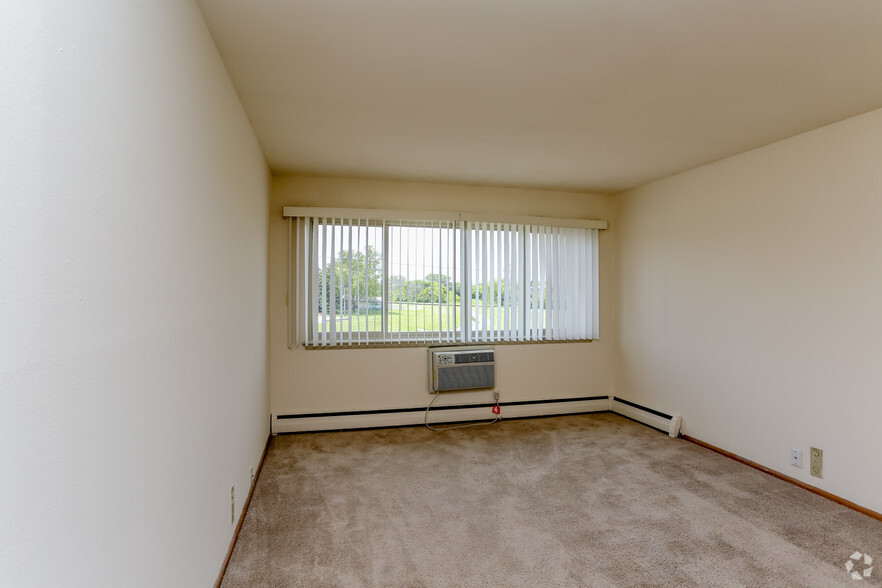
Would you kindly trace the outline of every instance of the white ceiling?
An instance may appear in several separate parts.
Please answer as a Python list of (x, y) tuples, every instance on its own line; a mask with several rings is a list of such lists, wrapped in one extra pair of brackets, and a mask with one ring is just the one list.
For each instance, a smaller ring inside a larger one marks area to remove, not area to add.
[(882, 106), (882, 0), (199, 0), (199, 4), (273, 172), (554, 188), (615, 193)]

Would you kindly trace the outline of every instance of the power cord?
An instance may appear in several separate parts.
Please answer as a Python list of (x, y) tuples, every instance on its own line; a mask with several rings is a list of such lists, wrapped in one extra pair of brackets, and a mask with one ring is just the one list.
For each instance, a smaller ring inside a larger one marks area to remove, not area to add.
[(499, 391), (493, 391), (494, 401), (494, 405), (491, 410), (496, 416), (493, 420), (487, 421), (481, 421), (472, 423), (442, 427), (434, 427), (429, 424), (428, 419), (429, 412), (437, 399), (442, 393), (440, 392), (435, 393), (424, 414), (424, 423), (427, 428), (433, 431), (442, 431), (494, 424), (502, 419), (499, 404)]

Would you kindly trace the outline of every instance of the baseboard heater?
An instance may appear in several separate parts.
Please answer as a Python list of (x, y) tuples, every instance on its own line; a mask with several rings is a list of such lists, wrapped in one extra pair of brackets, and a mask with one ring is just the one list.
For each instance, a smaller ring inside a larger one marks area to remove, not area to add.
[(617, 397), (610, 397), (610, 409), (614, 412), (642, 423), (666, 433), (672, 437), (678, 437), (681, 424), (681, 415), (669, 415)]
[[(424, 425), (425, 406), (408, 408), (320, 413), (284, 414), (272, 415), (271, 428), (273, 434), (401, 426)], [(503, 418), (524, 418), (610, 411), (610, 396), (593, 396), (557, 399), (501, 402)], [(485, 420), (491, 415), (492, 402), (474, 404), (435, 405), (432, 409), (432, 424)]]

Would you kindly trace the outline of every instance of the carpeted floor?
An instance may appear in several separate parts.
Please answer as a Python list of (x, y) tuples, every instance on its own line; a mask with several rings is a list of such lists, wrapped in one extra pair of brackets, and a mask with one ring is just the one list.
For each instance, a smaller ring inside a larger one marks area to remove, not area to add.
[[(865, 586), (882, 584), (882, 567), (860, 581), (852, 579), (845, 565), (854, 552), (882, 558), (882, 523), (695, 445), (607, 412), (587, 415), (504, 421), (495, 425), (445, 432), (408, 428), (279, 436), (273, 439), (222, 586), (425, 586)], [(869, 568), (862, 557), (852, 570)]]

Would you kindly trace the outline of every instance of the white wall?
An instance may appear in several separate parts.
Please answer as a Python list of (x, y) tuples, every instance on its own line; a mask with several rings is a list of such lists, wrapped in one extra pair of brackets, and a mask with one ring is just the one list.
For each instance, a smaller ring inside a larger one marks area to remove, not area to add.
[[(306, 177), (276, 177), (273, 182), (270, 216), (270, 368), (271, 410), (273, 414), (310, 413), (416, 407), (429, 403), (426, 348), (402, 348), (358, 350), (311, 350), (287, 348), (286, 307), (287, 222), (282, 218), (282, 206), (314, 206), (486, 212), (539, 216), (610, 219), (612, 197), (586, 194), (455, 185)], [(611, 395), (617, 347), (614, 324), (616, 297), (612, 289), (613, 253), (612, 245), (613, 221), (610, 230), (600, 232), (601, 338), (596, 342), (497, 346), (497, 387), (503, 401), (509, 401)], [(439, 401), (437, 405), (489, 401), (488, 392), (461, 392)]]
[[(882, 512), (882, 463), (877, 456), (882, 440), (882, 182), (882, 111), (878, 110), (658, 182), (621, 195), (619, 215), (621, 377), (619, 394), (628, 399), (683, 416), (683, 432), (875, 510)], [(824, 449), (824, 479), (809, 477), (807, 454), (810, 445)], [(788, 465), (790, 447), (804, 450), (804, 469)]]
[(0, 7), (0, 280), (0, 585), (18, 586), (208, 586), (215, 580), (232, 535), (230, 486), (236, 484), (239, 511), (248, 489), (250, 465), (256, 466), (268, 434), (265, 314), (269, 177), (265, 162), (196, 5), (176, 0), (132, 2), (71, 0), (66, 2), (3, 2)]

